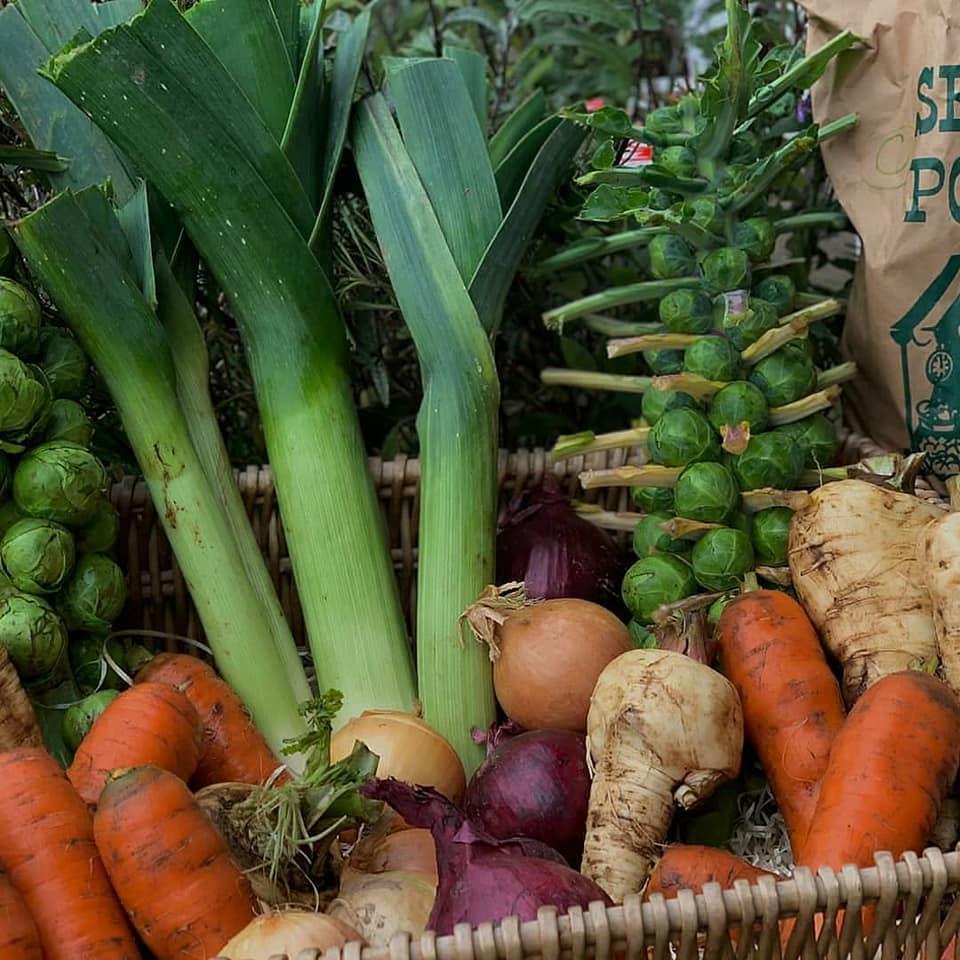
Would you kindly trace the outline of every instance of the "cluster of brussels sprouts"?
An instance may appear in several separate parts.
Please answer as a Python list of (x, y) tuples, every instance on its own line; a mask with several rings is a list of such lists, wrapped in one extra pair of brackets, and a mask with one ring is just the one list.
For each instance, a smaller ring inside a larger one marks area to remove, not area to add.
[[(72, 676), (80, 693), (103, 701), (121, 681), (103, 656), (104, 640), (126, 602), (126, 582), (121, 568), (108, 556), (119, 531), (119, 515), (109, 500), (107, 470), (89, 448), (93, 425), (82, 404), (89, 382), (89, 365), (83, 350), (65, 327), (43, 325), (40, 305), (30, 291), (15, 281), (0, 277), (0, 638), (27, 689), (42, 692)], [(93, 706), (85, 701), (65, 712), (64, 731), (74, 747), (85, 726), (82, 718)], [(126, 669), (125, 650), (119, 644), (110, 650), (114, 662)]]

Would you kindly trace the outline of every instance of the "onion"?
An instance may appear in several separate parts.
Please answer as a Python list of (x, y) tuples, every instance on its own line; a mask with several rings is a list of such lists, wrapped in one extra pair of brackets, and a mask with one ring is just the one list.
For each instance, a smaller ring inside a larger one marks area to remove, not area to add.
[(334, 734), (331, 741), (331, 761), (336, 762), (350, 755), (356, 741), (362, 742), (380, 758), (377, 770), (378, 777), (394, 777), (407, 783), (432, 787), (456, 803), (462, 797), (466, 780), (462, 764), (456, 752), (449, 742), (422, 720), (412, 714), (396, 711), (367, 711), (354, 718)]
[(534, 920), (540, 907), (550, 905), (562, 912), (574, 906), (584, 907), (596, 901), (611, 906), (611, 900), (597, 885), (562, 862), (559, 854), (537, 841), (521, 838), (498, 840), (483, 832), (436, 790), (415, 788), (396, 780), (378, 780), (362, 788), (365, 795), (385, 801), (412, 824), (430, 827), (436, 845), (439, 877), (435, 901), (427, 923), (428, 928), (440, 935), (451, 934), (456, 924), (467, 923), (474, 926), (516, 915), (521, 921)]
[(360, 874), (351, 872), (344, 876), (338, 897), (328, 907), (328, 916), (354, 928), (374, 947), (385, 947), (396, 933), (406, 933), (418, 937), (426, 930), (435, 899), (436, 882), (422, 874), (411, 872), (391, 872), (375, 874)]
[(509, 718), (528, 730), (562, 729), (585, 734), (591, 694), (601, 672), (613, 659), (635, 647), (628, 629), (613, 613), (598, 604), (578, 599), (527, 601), (522, 584), (488, 588), (464, 615), (477, 637), (490, 645), (496, 697)]
[(467, 786), (463, 806), (466, 815), (491, 835), (500, 839), (522, 836), (539, 840), (559, 851), (571, 865), (579, 864), (583, 846), (590, 790), (590, 777), (586, 761), (586, 742), (584, 736), (561, 730), (545, 730), (522, 733), (502, 741), (477, 770)]
[[(434, 842), (428, 829), (410, 827), (387, 806), (384, 813), (373, 825), (364, 828), (359, 839), (350, 852), (346, 868), (354, 872), (370, 874), (390, 872), (418, 873), (428, 877), (436, 884), (437, 866)], [(393, 829), (397, 822), (403, 825), (403, 829)]]
[(531, 598), (577, 598), (594, 601), (615, 610), (621, 609), (620, 585), (626, 568), (625, 555), (610, 534), (578, 515), (552, 478), (548, 478), (539, 486), (524, 490), (512, 499), (499, 525), (496, 548), (497, 582), (523, 581)]
[(340, 919), (326, 915), (302, 910), (289, 910), (266, 913), (257, 917), (220, 949), (217, 956), (223, 960), (260, 960), (279, 955), (298, 956), (301, 951), (313, 948), (321, 951), (332, 946), (341, 946), (349, 942), (364, 940), (357, 930)]

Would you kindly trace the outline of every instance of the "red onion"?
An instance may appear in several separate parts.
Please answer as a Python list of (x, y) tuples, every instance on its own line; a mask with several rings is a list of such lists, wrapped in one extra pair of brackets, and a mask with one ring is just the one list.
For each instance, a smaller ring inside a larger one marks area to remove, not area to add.
[(544, 730), (527, 732), (507, 738), (497, 745), (468, 783), (464, 799), (464, 811), (469, 818), (491, 835), (500, 839), (522, 836), (541, 841), (560, 852), (571, 865), (579, 864), (583, 845), (590, 789), (590, 779), (587, 767), (585, 737), (568, 731)]
[(523, 727), (511, 720), (507, 719), (503, 721), (495, 721), (486, 732), (476, 727), (471, 729), (471, 739), (477, 744), (485, 747), (485, 756), (489, 757), (502, 742), (521, 733), (525, 732)]
[(365, 795), (384, 801), (413, 826), (430, 827), (436, 844), (439, 877), (436, 897), (427, 927), (440, 935), (452, 933), (456, 924), (494, 922), (515, 914), (521, 921), (534, 920), (540, 907), (550, 904), (562, 912), (576, 906), (587, 907), (592, 901), (612, 905), (609, 897), (594, 883), (561, 862), (559, 854), (539, 842), (522, 838), (498, 840), (480, 830), (445, 798), (432, 789), (413, 787), (396, 780), (376, 780), (362, 789)]
[(589, 600), (615, 610), (621, 607), (620, 588), (626, 566), (624, 553), (608, 533), (577, 514), (552, 478), (547, 478), (540, 486), (524, 490), (512, 499), (499, 525), (497, 540), (497, 583), (520, 581), (525, 583), (527, 596), (534, 599), (573, 598)]

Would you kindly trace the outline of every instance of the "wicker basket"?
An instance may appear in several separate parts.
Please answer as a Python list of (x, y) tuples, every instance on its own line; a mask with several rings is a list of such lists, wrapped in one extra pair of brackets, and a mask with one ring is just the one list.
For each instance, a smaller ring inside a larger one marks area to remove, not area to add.
[[(601, 904), (559, 915), (553, 908), (543, 908), (534, 922), (520, 923), (515, 917), (472, 929), (465, 925), (450, 936), (395, 937), (388, 948), (361, 948), (356, 943), (322, 952), (309, 949), (287, 960), (597, 960), (681, 960), (733, 958), (828, 960), (871, 960), (875, 957), (938, 960), (960, 925), (960, 900), (953, 902), (960, 885), (960, 854), (929, 849), (920, 858), (912, 854), (895, 863), (889, 855), (877, 855), (875, 868), (842, 871), (797, 869), (792, 879), (777, 882), (768, 878), (752, 887), (742, 880), (730, 891), (708, 886), (700, 896), (687, 890), (675, 900), (627, 898), (622, 906), (607, 909)], [(120, 558), (130, 575), (130, 597), (122, 626), (156, 632), (171, 650), (179, 646), (179, 638), (202, 639), (201, 627), (143, 481), (129, 477), (114, 486), (113, 499), (121, 515)], [(370, 467), (379, 495), (406, 615), (415, 607), (419, 462), (413, 459), (371, 460)], [(554, 464), (543, 449), (501, 454), (499, 486), (501, 508), (515, 492), (553, 474), (569, 494), (614, 511), (628, 509), (628, 490), (609, 489), (583, 493), (576, 478), (582, 469), (615, 466), (636, 461), (620, 450)], [(304, 631), (269, 468), (250, 467), (237, 475), (243, 499), (296, 639), (303, 644)], [(865, 933), (857, 913), (849, 912), (838, 934), (834, 923), (825, 923), (819, 936), (814, 934), (813, 916), (833, 917), (840, 908), (877, 903), (874, 929)], [(844, 431), (838, 461), (847, 464), (884, 453), (869, 439)], [(789, 917), (800, 917), (794, 936), (781, 954), (777, 923)], [(249, 960), (285, 960), (258, 956)]]

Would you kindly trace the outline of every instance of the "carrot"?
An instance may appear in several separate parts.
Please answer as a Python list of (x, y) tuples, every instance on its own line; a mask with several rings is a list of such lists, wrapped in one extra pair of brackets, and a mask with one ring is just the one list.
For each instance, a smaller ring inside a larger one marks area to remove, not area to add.
[(39, 934), (34, 920), (20, 894), (7, 875), (0, 871), (0, 956), (8, 960), (42, 960), (43, 956)]
[(753, 866), (739, 857), (718, 848), (696, 845), (674, 844), (667, 847), (648, 879), (644, 892), (645, 899), (658, 892), (666, 898), (675, 897), (680, 889), (689, 889), (699, 894), (706, 883), (717, 882), (725, 889), (731, 888), (737, 880), (743, 879), (753, 884), (761, 877), (768, 876), (778, 879), (777, 875)]
[(942, 803), (960, 768), (960, 703), (945, 683), (930, 675), (909, 671), (881, 677), (860, 697), (835, 740), (808, 835), (800, 847), (796, 862), (815, 870), (824, 866), (837, 870), (848, 863), (862, 868), (872, 866), (875, 853), (885, 851), (897, 858), (907, 851), (920, 851), (928, 841)]
[(801, 605), (782, 591), (754, 590), (737, 597), (725, 607), (717, 628), (722, 670), (736, 688), (743, 707), (745, 731), (760, 760), (783, 815), (794, 852), (801, 845), (814, 813), (821, 778), (826, 770), (831, 747), (844, 721), (844, 706), (838, 682), (831, 671), (814, 628)]
[[(199, 762), (190, 784), (197, 789), (214, 784), (229, 782), (260, 784), (266, 781), (281, 764), (251, 720), (241, 700), (207, 663), (191, 655), (163, 653), (150, 660), (137, 674), (134, 682), (152, 681), (176, 686), (186, 695), (200, 716), (203, 726), (203, 739)], [(278, 783), (288, 778), (281, 774)]]
[(95, 804), (111, 771), (120, 768), (151, 764), (167, 769), (185, 781), (193, 775), (199, 760), (202, 735), (202, 724), (196, 710), (184, 694), (173, 687), (159, 683), (143, 683), (126, 690), (106, 707), (78, 748), (67, 773), (70, 779), (86, 803)]
[(10, 660), (5, 646), (0, 643), (0, 752), (23, 747), (43, 747), (44, 742), (33, 706), (21, 683), (18, 673)]
[(151, 765), (113, 773), (104, 788), (94, 819), (94, 835), (114, 887), (145, 944), (157, 960), (202, 960), (217, 956), (220, 949), (255, 917), (255, 901), (248, 879), (232, 859), (225, 842), (195, 800), (184, 782), (172, 773)]
[(39, 933), (45, 960), (139, 960), (140, 954), (124, 913), (112, 889), (94, 842), (93, 826), (89, 809), (71, 785), (62, 769), (47, 752), (34, 748), (23, 748), (0, 754), (0, 807), (5, 813), (0, 819), (0, 859), (33, 917)]

